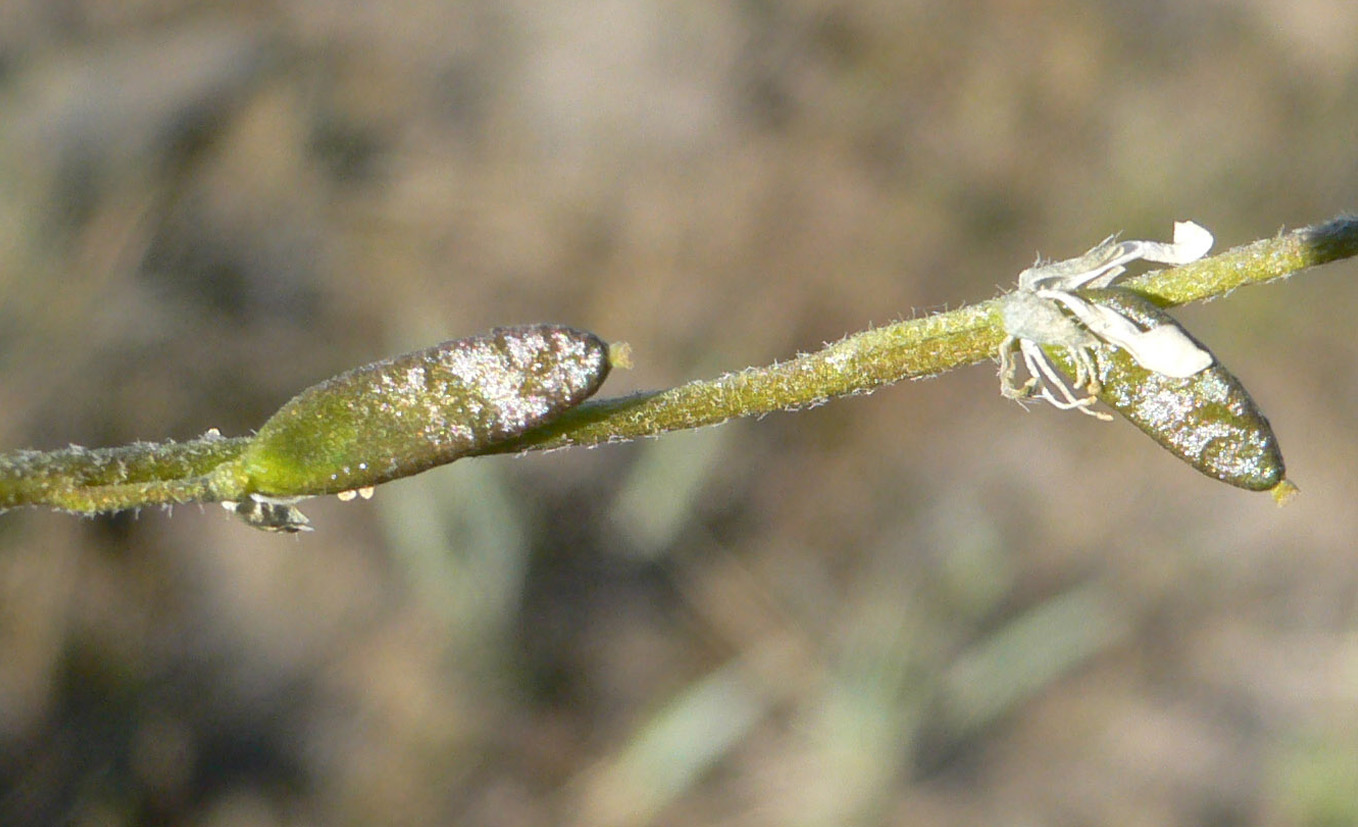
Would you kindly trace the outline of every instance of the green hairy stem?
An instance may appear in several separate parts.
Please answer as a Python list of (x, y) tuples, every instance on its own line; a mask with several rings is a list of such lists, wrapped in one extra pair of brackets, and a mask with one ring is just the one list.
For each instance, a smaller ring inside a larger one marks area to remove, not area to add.
[[(246, 502), (235, 511), (255, 527), (292, 531), (304, 529), (306, 519), (285, 503), (308, 496), (357, 491), (464, 457), (617, 442), (720, 423), (729, 419), (811, 407), (836, 397), (867, 393), (900, 380), (925, 377), (993, 358), (1006, 336), (997, 299), (863, 331), (794, 359), (626, 397), (587, 401), (621, 355), (590, 334), (550, 325), (503, 329), (360, 368), (304, 391), (250, 437), (226, 438), (213, 431), (188, 442), (139, 443), (115, 448), (0, 453), (0, 509), (39, 505), (87, 514), (189, 502)], [(1263, 283), (1358, 253), (1358, 219), (1342, 216), (1324, 223), (1251, 243), (1193, 263), (1128, 279), (1118, 284), (1164, 308), (1223, 295), (1240, 286)]]
[[(997, 298), (953, 310), (855, 333), (816, 352), (765, 367), (753, 367), (712, 379), (698, 380), (670, 389), (584, 403), (554, 422), (510, 442), (479, 453), (501, 453), (617, 442), (720, 423), (728, 419), (812, 406), (833, 397), (860, 394), (906, 379), (918, 379), (994, 358), (1004, 335)], [(1238, 247), (1181, 267), (1151, 272), (1121, 282), (1119, 286), (1148, 298), (1163, 308), (1224, 295), (1239, 287), (1270, 282), (1312, 267), (1358, 255), (1358, 218), (1342, 216), (1323, 223)]]
[(201, 438), (185, 442), (140, 443), (114, 448), (90, 449), (75, 446), (53, 451), (19, 451), (0, 455), (0, 509), (40, 504), (80, 513), (94, 513), (153, 505), (204, 501), (210, 499), (205, 474), (240, 455), (251, 440), (247, 438), (226, 438), (212, 430)]

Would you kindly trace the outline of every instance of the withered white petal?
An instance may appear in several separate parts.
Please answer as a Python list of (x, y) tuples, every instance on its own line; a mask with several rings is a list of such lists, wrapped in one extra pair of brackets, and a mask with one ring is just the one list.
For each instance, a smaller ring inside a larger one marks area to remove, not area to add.
[[(1096, 416), (1088, 407), (1098, 390), (1093, 346), (1102, 342), (1122, 348), (1143, 368), (1174, 378), (1193, 377), (1214, 363), (1212, 355), (1194, 342), (1178, 324), (1162, 325), (1148, 332), (1115, 310), (1085, 300), (1072, 292), (1084, 288), (1105, 288), (1125, 272), (1127, 263), (1138, 259), (1165, 264), (1185, 264), (1203, 257), (1215, 242), (1211, 233), (1192, 221), (1175, 222), (1173, 242), (1119, 241), (1112, 235), (1078, 258), (1036, 265), (1020, 272), (1018, 289), (1003, 298), (1001, 309), (1007, 336), (1000, 349), (1002, 396), (1015, 399), (1039, 397), (1063, 409), (1075, 408)], [(1073, 388), (1088, 393), (1081, 399), (1058, 376), (1041, 348), (1064, 347), (1075, 366)], [(1030, 378), (1017, 384), (1015, 351), (1020, 353)]]
[(1114, 309), (1087, 301), (1071, 294), (1059, 294), (1052, 297), (1071, 309), (1088, 330), (1101, 340), (1125, 349), (1138, 364), (1147, 369), (1174, 378), (1188, 378), (1211, 366), (1214, 360), (1211, 354), (1191, 339), (1180, 325), (1168, 323), (1149, 330), (1144, 330)]

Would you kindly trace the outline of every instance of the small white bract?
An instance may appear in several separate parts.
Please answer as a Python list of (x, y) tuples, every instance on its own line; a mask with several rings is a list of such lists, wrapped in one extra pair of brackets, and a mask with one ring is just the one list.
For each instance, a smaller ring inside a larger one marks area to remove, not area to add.
[[(1127, 263), (1138, 260), (1177, 265), (1193, 262), (1205, 255), (1215, 241), (1209, 231), (1192, 222), (1175, 222), (1173, 242), (1120, 241), (1111, 236), (1079, 258), (1038, 264), (1019, 273), (1018, 289), (1002, 298), (1003, 323), (1007, 335), (999, 350), (1002, 396), (1018, 400), (1038, 397), (1063, 410), (1075, 409), (1103, 420), (1112, 417), (1089, 409), (1099, 391), (1095, 346), (1104, 342), (1124, 349), (1143, 368), (1175, 378), (1189, 378), (1213, 364), (1213, 356), (1194, 342), (1176, 323), (1144, 330), (1122, 314), (1077, 296), (1072, 291), (1084, 288), (1106, 288), (1125, 271)], [(1045, 354), (1042, 347), (1065, 347), (1076, 370), (1073, 382), (1068, 385)], [(1017, 350), (1030, 377), (1020, 385), (1016, 384)]]

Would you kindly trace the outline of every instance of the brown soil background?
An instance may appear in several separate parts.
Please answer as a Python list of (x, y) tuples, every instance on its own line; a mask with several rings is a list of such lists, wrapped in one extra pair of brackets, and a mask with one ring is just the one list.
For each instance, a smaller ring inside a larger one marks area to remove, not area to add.
[[(317, 533), (296, 540), (254, 532), (208, 507), (90, 519), (30, 510), (0, 516), (0, 821), (7, 824), (396, 825), (1341, 825), (1358, 823), (1358, 348), (1352, 335), (1358, 267), (1347, 262), (1178, 314), (1245, 382), (1273, 421), (1302, 494), (1288, 509), (1202, 478), (1128, 426), (1002, 401), (992, 368), (979, 366), (818, 408), (625, 446), (466, 462), (381, 488), (373, 501), (311, 503)], [(612, 377), (605, 394), (658, 387), (792, 355), (866, 326), (994, 296), (1036, 255), (1074, 256), (1111, 232), (1167, 239), (1173, 219), (1196, 219), (1228, 247), (1358, 206), (1358, 6), (1326, 0), (708, 2), (129, 2), (13, 0), (0, 11), (0, 446), (45, 448), (249, 432), (295, 391), (350, 366), (497, 325), (558, 320), (632, 343), (637, 367)]]

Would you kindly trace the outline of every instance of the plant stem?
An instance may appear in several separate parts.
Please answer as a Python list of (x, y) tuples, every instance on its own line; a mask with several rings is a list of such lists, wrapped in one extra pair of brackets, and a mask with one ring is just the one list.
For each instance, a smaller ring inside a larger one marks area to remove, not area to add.
[[(867, 330), (793, 359), (691, 382), (674, 388), (582, 403), (548, 424), (509, 441), (472, 451), (467, 455), (486, 455), (618, 442), (721, 423), (729, 419), (811, 407), (836, 397), (867, 393), (900, 380), (926, 377), (992, 358), (1005, 336), (996, 299), (944, 312)], [(235, 489), (224, 464), (240, 457), (253, 438), (225, 438), (212, 432), (192, 442), (139, 443), (117, 448), (91, 450), (75, 447), (49, 452), (21, 451), (0, 455), (0, 509), (41, 504), (86, 514), (160, 504), (242, 499), (252, 492)], [(1301, 270), (1358, 254), (1358, 217), (1339, 216), (1332, 221), (1255, 242), (1185, 266), (1148, 273), (1119, 284), (1165, 307), (1223, 295), (1238, 287), (1283, 278)]]
[(88, 449), (76, 446), (52, 451), (20, 451), (0, 455), (0, 510), (16, 506), (41, 504), (80, 513), (96, 513), (152, 505), (208, 501), (205, 474), (242, 453), (250, 438), (225, 438), (213, 431), (200, 438), (185, 442), (141, 443), (114, 448)]
[[(866, 393), (900, 380), (922, 378), (992, 358), (1004, 337), (996, 300), (856, 333), (819, 351), (766, 367), (750, 368), (709, 380), (697, 380), (666, 391), (647, 392), (627, 397), (586, 402), (545, 427), (480, 453), (489, 454), (616, 442), (719, 423), (732, 418), (814, 406), (832, 397)], [(1330, 221), (1245, 245), (1184, 266), (1149, 273), (1118, 283), (1166, 308), (1223, 295), (1241, 286), (1266, 283), (1300, 271), (1358, 254), (1358, 217), (1340, 216)]]

